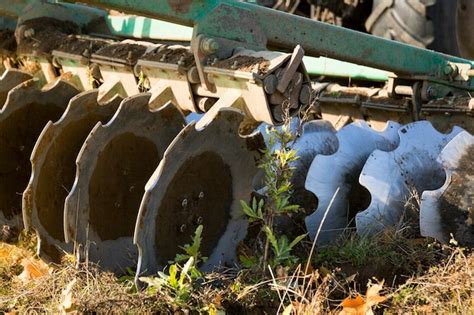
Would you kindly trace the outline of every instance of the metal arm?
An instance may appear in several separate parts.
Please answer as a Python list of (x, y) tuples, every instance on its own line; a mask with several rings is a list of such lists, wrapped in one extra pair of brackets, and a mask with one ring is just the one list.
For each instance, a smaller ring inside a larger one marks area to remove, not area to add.
[(211, 0), (158, 0), (154, 1), (142, 0), (85, 0), (84, 2), (92, 5), (150, 17), (185, 25), (195, 27), (195, 35), (202, 34), (207, 36), (224, 38), (245, 43), (252, 47), (267, 47), (276, 48), (287, 51), (293, 49), (295, 45), (300, 44), (309, 56), (324, 56), (393, 72), (403, 76), (420, 76), (445, 81), (452, 81), (457, 72), (452, 63), (466, 64), (469, 69), (473, 67), (472, 61), (418, 48), (405, 44), (376, 37), (370, 35), (308, 19), (244, 2)]

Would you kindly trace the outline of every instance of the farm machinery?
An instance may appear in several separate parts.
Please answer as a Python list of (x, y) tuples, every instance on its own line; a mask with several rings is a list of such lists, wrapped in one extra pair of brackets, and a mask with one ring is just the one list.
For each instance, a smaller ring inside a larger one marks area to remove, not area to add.
[(421, 235), (447, 242), (452, 236), (465, 246), (474, 246), (473, 165), (474, 61), (431, 51), (244, 2), (208, 0), (127, 1), (123, 0), (85, 0), (80, 3), (17, 0), (0, 2), (3, 73), (0, 84), (0, 222), (4, 227), (33, 229), (38, 236), (38, 255), (50, 261), (59, 261), (64, 253), (74, 252), (80, 260), (94, 261), (106, 269), (119, 273), (138, 264), (137, 274), (153, 273), (163, 268), (190, 239), (199, 224), (203, 226), (202, 254), (208, 258), (202, 269), (234, 263), (238, 244), (245, 238), (248, 224), (239, 201), (249, 201), (253, 192), (263, 189), (258, 165), (265, 142), (260, 125), (280, 126), (291, 117), (307, 118), (293, 146), (300, 158), (295, 164), (294, 188), (308, 214), (305, 221), (308, 234), (320, 245), (331, 243), (349, 226), (362, 235), (372, 235), (404, 223), (406, 203), (414, 195), (419, 196), (417, 219)]

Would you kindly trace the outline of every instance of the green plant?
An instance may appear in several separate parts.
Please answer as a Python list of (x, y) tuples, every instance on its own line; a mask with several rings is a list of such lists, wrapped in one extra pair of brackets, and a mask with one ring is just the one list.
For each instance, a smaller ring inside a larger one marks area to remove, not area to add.
[(186, 306), (191, 297), (193, 279), (192, 279), (190, 270), (194, 267), (195, 262), (193, 257), (190, 257), (183, 267), (177, 264), (172, 264), (169, 268), (168, 275), (163, 272), (158, 272), (158, 277), (140, 277), (140, 281), (148, 284), (147, 290), (150, 295), (155, 295), (162, 290), (167, 295), (171, 297), (175, 305), (182, 307)]
[[(265, 189), (266, 189), (264, 198), (258, 200), (254, 197), (250, 205), (241, 200), (242, 208), (250, 223), (257, 222), (261, 224), (264, 237), (264, 246), (262, 262), (262, 269), (265, 269), (268, 263), (273, 267), (279, 265), (287, 266), (296, 262), (297, 258), (291, 254), (292, 249), (307, 235), (300, 235), (290, 242), (286, 235), (278, 235), (275, 233), (274, 222), (275, 217), (280, 216), (287, 215), (300, 209), (298, 205), (291, 204), (290, 200), (292, 192), (292, 186), (291, 181), (293, 170), (293, 164), (298, 158), (295, 150), (290, 146), (295, 136), (291, 133), (288, 122), (280, 128), (282, 129), (272, 128), (268, 129), (269, 137), (269, 144), (267, 149), (263, 151), (263, 157), (260, 166), (264, 172)], [(257, 261), (254, 258), (241, 255), (240, 259), (244, 267), (248, 267)], [(270, 248), (273, 254), (270, 259), (269, 255)]]
[[(151, 295), (155, 295), (159, 292), (163, 293), (167, 296), (171, 297), (172, 302), (179, 307), (187, 307), (193, 291), (193, 283), (198, 279), (202, 278), (202, 274), (199, 270), (197, 266), (201, 261), (205, 261), (207, 258), (201, 256), (200, 251), (202, 236), (203, 226), (199, 225), (196, 230), (191, 245), (187, 244), (181, 247), (184, 251), (184, 254), (177, 254), (174, 261), (170, 265), (168, 269), (168, 274), (159, 271), (157, 277), (139, 277), (140, 280), (148, 285), (147, 291)], [(182, 267), (181, 265), (182, 261), (186, 263)]]

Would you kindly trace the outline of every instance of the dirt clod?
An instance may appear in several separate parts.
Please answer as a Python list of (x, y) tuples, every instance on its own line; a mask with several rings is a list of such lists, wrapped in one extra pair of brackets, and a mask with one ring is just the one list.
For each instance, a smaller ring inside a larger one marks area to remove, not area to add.
[(456, 171), (452, 174), (451, 181), (448, 187), (441, 198), (440, 208), (441, 216), (441, 222), (443, 226), (443, 230), (448, 234), (452, 233), (454, 237), (462, 246), (474, 247), (474, 195), (472, 186), (474, 173), (474, 164), (471, 159), (474, 155), (474, 146), (471, 146), (460, 160)]
[(214, 67), (234, 70), (250, 72), (255, 71), (259, 74), (264, 74), (269, 70), (270, 62), (262, 57), (242, 56), (236, 56), (225, 60), (222, 60), (217, 62), (212, 65)]
[(162, 62), (177, 64), (185, 68), (191, 67), (194, 63), (194, 57), (192, 53), (189, 49), (183, 48), (171, 48), (164, 46), (157, 49), (147, 53), (140, 59), (142, 59), (151, 61)]
[(15, 36), (18, 44), (17, 51), (18, 54), (48, 57), (52, 50), (56, 49), (67, 39), (68, 35), (75, 34), (79, 34), (80, 30), (79, 26), (69, 21), (61, 21), (53, 18), (45, 17), (28, 20), (21, 24), (17, 29)]
[(132, 65), (136, 63), (139, 57), (140, 57), (144, 54), (146, 50), (146, 46), (141, 45), (137, 44), (123, 43), (118, 44), (114, 44), (106, 46), (97, 51), (95, 54), (99, 56), (108, 57), (122, 60), (128, 64)]
[(68, 35), (60, 45), (56, 49), (56, 50), (67, 53), (78, 55), (82, 55), (86, 57), (90, 57), (90, 54), (94, 53), (106, 45), (105, 41), (100, 41), (89, 39), (80, 38), (75, 35)]

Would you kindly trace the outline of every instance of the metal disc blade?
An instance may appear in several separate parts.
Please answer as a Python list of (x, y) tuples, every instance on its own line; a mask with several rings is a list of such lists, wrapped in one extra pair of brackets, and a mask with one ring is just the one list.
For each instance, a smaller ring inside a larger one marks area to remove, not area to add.
[(65, 202), (65, 237), (67, 242), (74, 242), (79, 251), (79, 258), (97, 263), (103, 268), (118, 273), (125, 272), (127, 267), (135, 266), (137, 258), (137, 250), (132, 240), (134, 228), (145, 184), (159, 163), (167, 147), (182, 128), (185, 122), (181, 114), (171, 103), (155, 111), (151, 111), (147, 105), (151, 94), (140, 94), (123, 100), (116, 113), (107, 125), (97, 124), (86, 139), (77, 158), (77, 170), (74, 185)]
[(6, 101), (7, 97), (9, 91), (18, 85), (30, 79), (32, 79), (32, 75), (29, 74), (20, 70), (14, 69), (7, 69), (0, 78), (0, 111)]
[[(359, 175), (369, 155), (375, 150), (389, 151), (395, 149), (399, 142), (398, 131), (400, 127), (399, 123), (389, 122), (384, 130), (380, 132), (374, 131), (366, 122), (358, 121), (342, 128), (337, 134), (339, 145), (337, 152), (331, 155), (320, 155), (316, 156), (309, 170), (306, 182), (306, 188), (314, 193), (318, 199), (318, 206), (315, 212), (306, 218), (306, 226), (310, 237), (314, 238), (321, 224), (321, 231), (316, 242), (320, 245), (328, 244), (336, 239), (350, 223), (357, 211), (365, 209), (368, 201), (358, 182)], [(328, 210), (330, 202), (339, 187), (340, 189), (330, 209)], [(326, 217), (323, 224), (323, 219), (327, 210)]]
[(71, 251), (71, 246), (67, 246), (64, 242), (64, 205), (65, 199), (73, 184), (76, 171), (76, 158), (83, 143), (92, 129), (99, 121), (105, 123), (113, 116), (121, 101), (120, 97), (102, 105), (98, 105), (97, 98), (98, 94), (97, 90), (82, 92), (72, 99), (60, 120), (55, 123), (49, 122), (39, 137), (31, 155), (32, 173), (29, 184), (23, 195), (23, 216), (25, 227), (34, 229), (39, 237), (38, 252), (40, 256), (56, 262), (60, 262), (61, 253), (65, 250)]
[(215, 266), (234, 262), (237, 244), (246, 236), (247, 220), (243, 213), (240, 200), (249, 201), (253, 186), (253, 181), (258, 169), (259, 149), (263, 148), (263, 138), (257, 132), (245, 137), (240, 136), (238, 132), (240, 124), (244, 118), (243, 114), (235, 108), (220, 109), (203, 129), (197, 130), (193, 122), (181, 131), (167, 150), (163, 159), (146, 186), (146, 192), (142, 201), (135, 231), (135, 242), (139, 248), (139, 261), (137, 274), (151, 274), (160, 270), (179, 253), (183, 253), (179, 247), (189, 243), (197, 227), (203, 225), (201, 253), (209, 259), (200, 267), (206, 271)]
[(467, 132), (462, 132), (449, 142), (443, 150), (438, 158), (438, 162), (442, 164), (446, 172), (446, 180), (443, 186), (437, 190), (431, 191), (425, 191), (422, 196), (420, 211), (420, 231), (422, 236), (432, 237), (442, 242), (448, 242), (450, 239), (450, 234), (463, 246), (474, 247), (474, 165), (472, 159), (474, 156), (474, 137)]
[(0, 113), (0, 223), (19, 228), (23, 226), (22, 221), (22, 193), (27, 185), (31, 172), (30, 156), (38, 137), (48, 121), (56, 121), (61, 117), (69, 101), (78, 91), (67, 83), (58, 80), (53, 84), (46, 86), (42, 89), (32, 79), (17, 86), (9, 92), (7, 101)]
[(387, 227), (400, 227), (404, 218), (406, 203), (411, 196), (421, 196), (423, 191), (436, 189), (443, 185), (445, 178), (445, 173), (440, 164), (436, 160), (444, 146), (459, 133), (463, 130), (456, 127), (448, 134), (442, 134), (435, 130), (429, 121), (419, 121), (407, 125), (399, 129), (400, 144), (394, 151), (386, 152), (377, 150), (373, 152), (367, 161), (363, 169), (359, 180), (362, 185), (368, 189), (371, 195), (371, 202), (368, 208), (356, 215), (356, 226), (359, 234), (374, 234), (381, 231)]
[(338, 140), (336, 136), (336, 131), (329, 122), (322, 120), (307, 121), (303, 126), (303, 130), (301, 136), (297, 138), (293, 147), (299, 158), (292, 165), (294, 168), (291, 180), (293, 191), (292, 198), (292, 202), (307, 210), (313, 210), (317, 202), (313, 194), (305, 188), (305, 181), (311, 164), (317, 155), (327, 155), (332, 154), (338, 149)]

